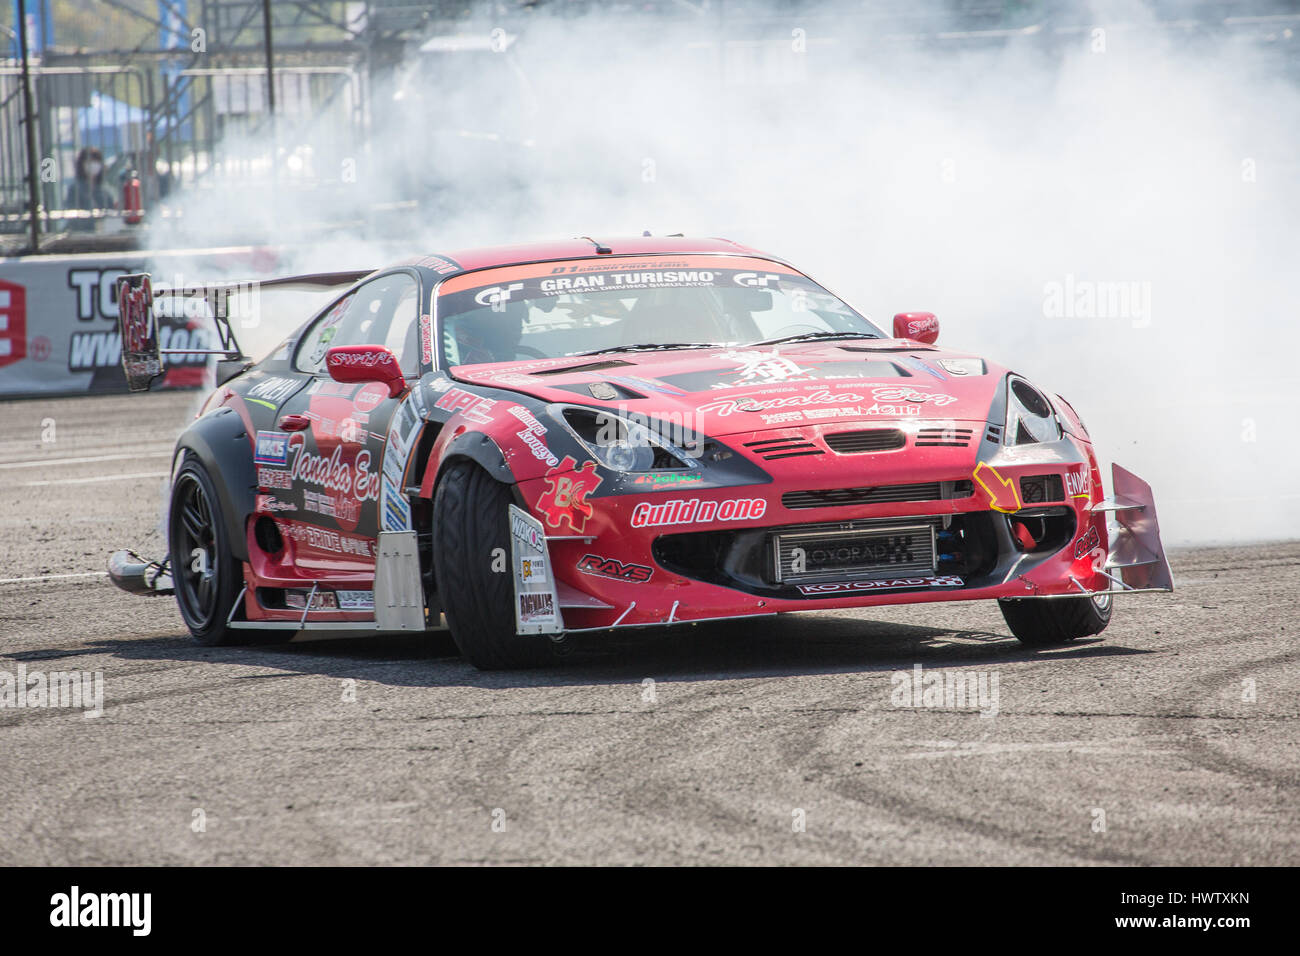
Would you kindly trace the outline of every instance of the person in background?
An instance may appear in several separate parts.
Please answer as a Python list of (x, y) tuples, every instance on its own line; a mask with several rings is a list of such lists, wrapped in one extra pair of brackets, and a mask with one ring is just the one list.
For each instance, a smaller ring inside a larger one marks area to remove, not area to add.
[[(103, 185), (104, 162), (102, 152), (96, 147), (87, 147), (80, 150), (75, 161), (75, 178), (68, 187), (65, 202), (65, 208), (79, 210), (115, 209), (116, 204), (111, 194)], [(95, 227), (94, 219), (73, 219), (69, 223), (69, 231), (93, 231)]]

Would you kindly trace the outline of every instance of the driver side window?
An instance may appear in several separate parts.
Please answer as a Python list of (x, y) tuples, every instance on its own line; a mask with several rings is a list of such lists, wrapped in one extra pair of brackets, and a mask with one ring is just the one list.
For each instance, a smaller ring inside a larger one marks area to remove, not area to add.
[(301, 371), (324, 375), (324, 359), (329, 348), (336, 346), (370, 344), (387, 346), (396, 357), (405, 375), (414, 377), (418, 372), (419, 354), (418, 331), (418, 282), (408, 273), (395, 273), (372, 280), (339, 301), (317, 320), (303, 337), (297, 352), (296, 367)]

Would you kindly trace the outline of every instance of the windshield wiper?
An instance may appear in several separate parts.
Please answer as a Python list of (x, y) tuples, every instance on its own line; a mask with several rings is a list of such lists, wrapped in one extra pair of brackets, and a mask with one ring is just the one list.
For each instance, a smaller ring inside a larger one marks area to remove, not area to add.
[(621, 345), (570, 354), (576, 356), (587, 356), (611, 353), (638, 351), (668, 350), (675, 349), (721, 347), (720, 343), (709, 343), (654, 343)]
[(849, 331), (845, 332), (833, 331), (816, 331), (748, 343), (748, 345), (764, 345), (806, 340), (827, 339), (858, 338), (879, 339), (880, 336), (870, 333)]

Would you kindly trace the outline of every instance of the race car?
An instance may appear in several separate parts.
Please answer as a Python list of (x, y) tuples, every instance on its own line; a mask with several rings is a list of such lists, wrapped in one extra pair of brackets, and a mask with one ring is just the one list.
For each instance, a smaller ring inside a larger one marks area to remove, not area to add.
[[(1090, 436), (1073, 405), (1023, 376), (976, 355), (938, 348), (939, 321), (930, 312), (900, 312), (888, 333), (787, 262), (727, 240), (659, 237), (583, 239), (416, 257), (382, 270), (307, 276), (261, 283), (333, 289), (332, 299), (258, 363), (241, 355), (227, 309), (234, 283), (201, 288), (218, 331), (216, 386), (174, 448), (166, 559), (147, 563), (121, 551), (109, 561), (113, 580), (132, 591), (174, 592), (189, 632), (202, 644), (447, 629), (465, 658), (482, 669), (543, 663), (565, 635), (805, 611), (947, 601), (996, 600), (1013, 634), (1026, 645), (1059, 644), (1104, 630), (1117, 594), (1173, 590), (1150, 486), (1116, 464), (1108, 498)], [(164, 370), (150, 277), (136, 274), (118, 282), (124, 368), (132, 389), (144, 389)]]

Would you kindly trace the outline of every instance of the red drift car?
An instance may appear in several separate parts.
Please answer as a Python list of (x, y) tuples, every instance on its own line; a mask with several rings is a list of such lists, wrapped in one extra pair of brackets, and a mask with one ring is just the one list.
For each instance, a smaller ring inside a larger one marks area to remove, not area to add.
[[(109, 561), (114, 580), (131, 590), (175, 591), (185, 622), (198, 641), (427, 630), (445, 625), (468, 660), (485, 669), (538, 663), (564, 634), (844, 607), (996, 598), (1014, 635), (1027, 644), (1065, 642), (1107, 627), (1113, 594), (1172, 589), (1149, 486), (1117, 465), (1108, 499), (1088, 432), (1069, 403), (986, 359), (935, 347), (939, 324), (930, 313), (900, 313), (889, 335), (789, 264), (728, 241), (643, 238), (504, 247), (413, 259), (384, 270), (275, 280), (261, 290), (292, 283), (347, 287), (260, 363), (240, 356), (226, 308), (236, 285), (204, 288), (226, 360), (217, 364), (219, 385), (176, 445), (169, 523), (170, 558), (145, 566), (123, 551)], [(143, 388), (164, 369), (148, 276), (128, 276), (119, 285), (124, 365), (133, 388)]]

